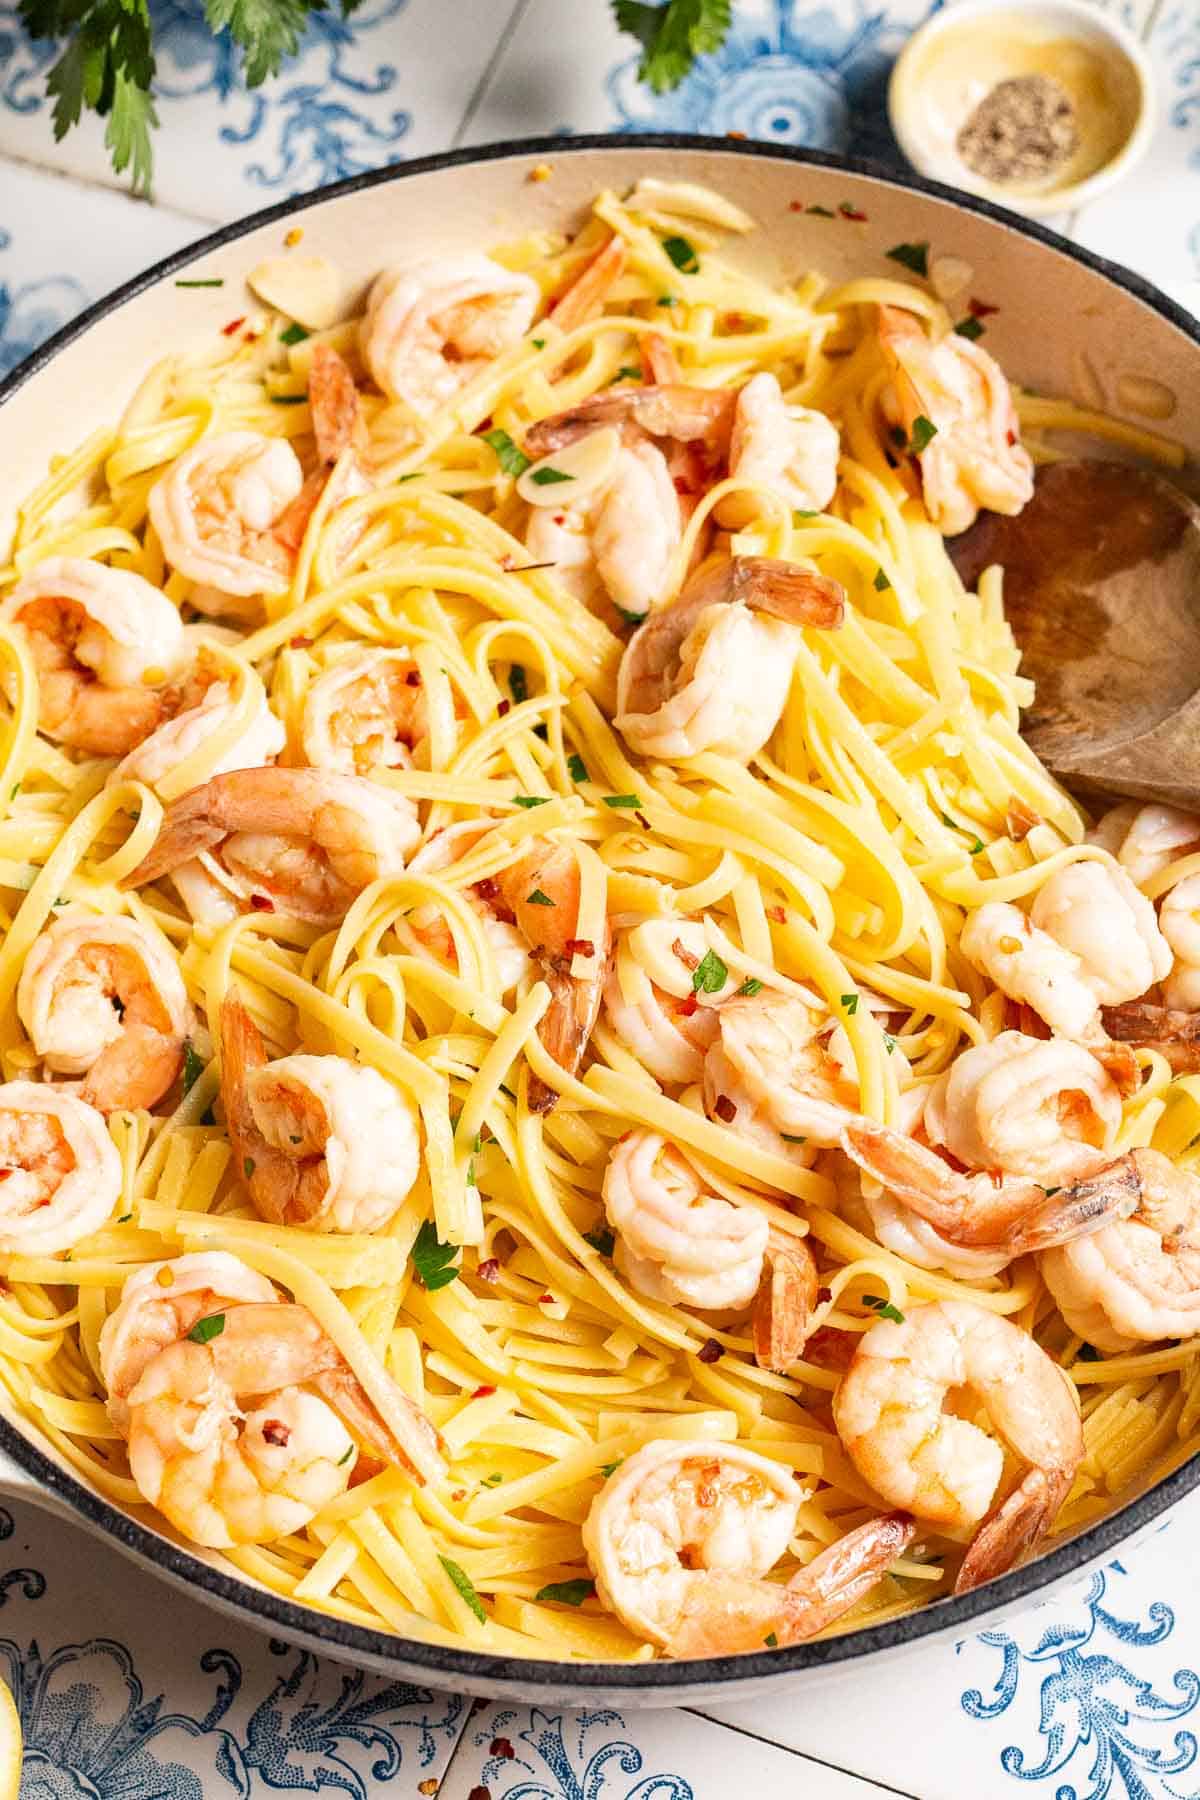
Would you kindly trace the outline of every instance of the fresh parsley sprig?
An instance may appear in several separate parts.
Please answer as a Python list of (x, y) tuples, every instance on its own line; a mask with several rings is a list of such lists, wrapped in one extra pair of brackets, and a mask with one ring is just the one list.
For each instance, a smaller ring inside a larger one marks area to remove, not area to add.
[(611, 0), (618, 29), (635, 37), (643, 48), (637, 77), (658, 94), (673, 90), (688, 76), (697, 57), (721, 49), (732, 21), (732, 0), (666, 0), (666, 4), (649, 4), (642, 0)]

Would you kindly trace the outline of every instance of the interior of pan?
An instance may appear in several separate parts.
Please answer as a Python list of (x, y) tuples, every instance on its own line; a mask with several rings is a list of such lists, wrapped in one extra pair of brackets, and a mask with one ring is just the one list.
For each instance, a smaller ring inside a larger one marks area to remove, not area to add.
[[(760, 277), (783, 280), (815, 267), (832, 279), (896, 273), (886, 253), (896, 243), (929, 240), (931, 256), (959, 257), (971, 267), (970, 292), (997, 309), (989, 318), (989, 345), (1013, 377), (1037, 391), (1085, 397), (1098, 377), (1111, 398), (1123, 376), (1152, 377), (1176, 396), (1168, 429), (1200, 462), (1200, 329), (1187, 315), (1137, 277), (1075, 249), (1043, 228), (934, 184), (834, 158), (706, 139), (612, 137), (541, 141), (449, 154), (364, 176), (228, 227), (154, 268), (75, 321), (0, 387), (8, 454), (0, 465), (0, 543), (7, 540), (21, 496), (43, 475), (48, 461), (118, 415), (150, 362), (166, 348), (200, 341), (251, 304), (244, 274), (300, 225), (306, 252), (328, 254), (346, 271), (348, 312), (382, 263), (493, 244), (537, 228), (573, 224), (601, 187), (621, 188), (650, 173), (712, 185), (756, 217), (760, 230), (727, 251)], [(357, 1663), (499, 1695), (584, 1697), (662, 1704), (808, 1675), (911, 1644), (936, 1632), (961, 1632), (988, 1612), (1007, 1610), (1127, 1540), (1200, 1482), (1200, 1457), (1088, 1529), (980, 1591), (944, 1601), (883, 1625), (806, 1645), (729, 1658), (625, 1666), (517, 1660), (405, 1639), (355, 1626), (270, 1594), (114, 1508), (83, 1481), (27, 1423), (0, 1417), (0, 1446), (43, 1489), (159, 1571), (251, 1620)], [(180, 288), (178, 280), (200, 276), (222, 285)]]

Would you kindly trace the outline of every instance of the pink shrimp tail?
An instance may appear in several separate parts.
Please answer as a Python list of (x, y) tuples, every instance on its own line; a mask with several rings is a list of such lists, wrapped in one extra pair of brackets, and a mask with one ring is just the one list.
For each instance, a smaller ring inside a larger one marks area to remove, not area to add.
[(966, 1593), (1012, 1568), (1049, 1531), (1072, 1486), (1075, 1468), (1063, 1469), (1031, 1469), (1021, 1483), (981, 1525), (964, 1558), (954, 1588), (955, 1594)]

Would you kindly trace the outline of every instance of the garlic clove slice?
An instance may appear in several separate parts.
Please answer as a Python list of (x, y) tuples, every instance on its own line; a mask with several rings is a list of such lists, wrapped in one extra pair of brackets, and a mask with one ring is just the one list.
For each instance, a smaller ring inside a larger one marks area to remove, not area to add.
[(290, 254), (269, 258), (258, 264), (247, 277), (248, 284), (260, 299), (309, 330), (326, 329), (337, 321), (342, 311), (343, 277), (337, 265), (321, 255), (301, 256)]
[(603, 486), (612, 477), (620, 445), (620, 436), (615, 428), (608, 426), (599, 429), (563, 448), (546, 455), (523, 472), (516, 483), (518, 495), (531, 505), (556, 507), (576, 504), (579, 499)]

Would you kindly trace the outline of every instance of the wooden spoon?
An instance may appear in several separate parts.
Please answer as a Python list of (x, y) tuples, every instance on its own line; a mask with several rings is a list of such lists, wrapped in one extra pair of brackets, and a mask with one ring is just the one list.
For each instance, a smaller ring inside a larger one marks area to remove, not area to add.
[(1160, 476), (1109, 461), (1066, 461), (1040, 469), (1033, 498), (1016, 518), (987, 513), (946, 547), (966, 585), (974, 587), (982, 570), (994, 562), (1004, 565), (1004, 606), (1022, 655), (1022, 671), (1036, 684), (1036, 698), (1022, 725), (1024, 738), (1054, 773), (1072, 788), (1098, 789), (1200, 810), (1200, 507)]

